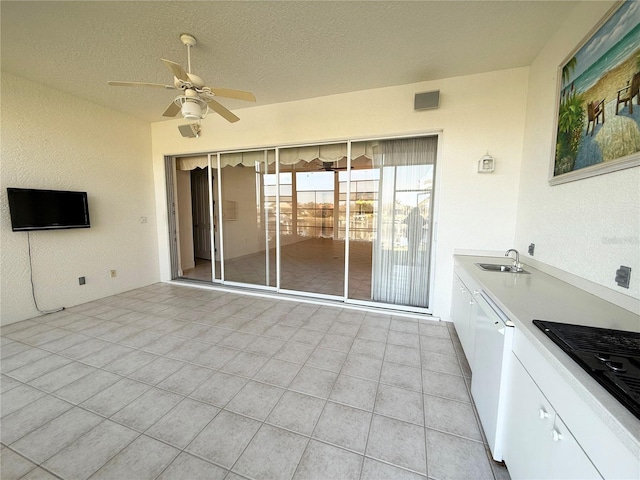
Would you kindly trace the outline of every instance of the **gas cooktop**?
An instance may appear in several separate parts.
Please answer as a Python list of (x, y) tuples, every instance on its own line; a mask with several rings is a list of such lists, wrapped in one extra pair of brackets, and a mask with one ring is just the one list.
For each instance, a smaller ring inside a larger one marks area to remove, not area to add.
[(539, 320), (532, 321), (541, 330), (631, 412), (640, 420), (640, 333)]

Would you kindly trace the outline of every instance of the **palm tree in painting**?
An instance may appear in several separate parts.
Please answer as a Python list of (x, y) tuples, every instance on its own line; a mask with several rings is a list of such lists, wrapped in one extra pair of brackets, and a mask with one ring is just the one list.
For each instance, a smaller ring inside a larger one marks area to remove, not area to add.
[(572, 72), (574, 71), (577, 64), (577, 60), (575, 56), (565, 64), (562, 70), (562, 84), (563, 86), (567, 84), (571, 75)]
[(555, 175), (565, 173), (573, 170), (578, 149), (585, 116), (582, 104), (584, 99), (581, 94), (574, 90), (574, 86), (568, 87), (569, 80), (577, 64), (577, 59), (574, 57), (566, 63), (562, 69), (562, 83), (563, 89), (560, 104), (558, 122), (558, 130), (556, 150)]
[(555, 175), (569, 172), (573, 170), (579, 147), (581, 134), (584, 124), (585, 114), (582, 105), (584, 101), (582, 94), (579, 94), (573, 89), (566, 98), (561, 102), (559, 111), (558, 124), (558, 131), (556, 149)]

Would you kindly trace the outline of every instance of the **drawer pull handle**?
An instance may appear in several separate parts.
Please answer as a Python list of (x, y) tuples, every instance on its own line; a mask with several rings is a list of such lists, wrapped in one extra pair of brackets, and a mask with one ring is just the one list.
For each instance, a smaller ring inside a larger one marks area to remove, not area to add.
[(538, 411), (538, 415), (541, 420), (543, 420), (549, 417), (549, 413), (544, 410), (545, 409), (540, 408)]
[(556, 430), (554, 430), (556, 429), (552, 430), (552, 437), (554, 442), (558, 442), (562, 440), (563, 439), (563, 435)]

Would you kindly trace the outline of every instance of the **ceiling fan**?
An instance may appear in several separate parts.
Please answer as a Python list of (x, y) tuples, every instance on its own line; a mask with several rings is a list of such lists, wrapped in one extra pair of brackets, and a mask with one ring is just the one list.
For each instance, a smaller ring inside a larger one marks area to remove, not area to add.
[(332, 162), (322, 161), (322, 166), (318, 169), (321, 171), (338, 171), (347, 170), (347, 166), (338, 166), (339, 161), (335, 162), (336, 163)]
[(194, 36), (187, 34), (181, 34), (180, 39), (187, 48), (187, 70), (178, 64), (166, 59), (161, 59), (173, 75), (174, 79), (173, 85), (169, 85), (153, 83), (137, 82), (107, 81), (110, 86), (125, 86), (162, 88), (173, 90), (180, 90), (181, 92), (164, 111), (163, 116), (168, 117), (174, 117), (180, 112), (185, 119), (192, 120), (200, 120), (205, 117), (210, 109), (217, 113), (230, 122), (237, 122), (239, 118), (225, 107), (216, 101), (214, 97), (222, 97), (255, 102), (257, 98), (250, 92), (221, 88), (208, 87), (200, 76), (191, 73), (191, 59), (190, 50), (197, 42)]

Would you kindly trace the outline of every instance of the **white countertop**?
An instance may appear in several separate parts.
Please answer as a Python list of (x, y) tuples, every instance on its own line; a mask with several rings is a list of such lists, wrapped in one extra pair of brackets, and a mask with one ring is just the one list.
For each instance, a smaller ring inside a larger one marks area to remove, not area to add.
[(475, 263), (492, 263), (510, 265), (511, 261), (504, 257), (494, 257), (454, 255), (455, 262), (482, 288), (509, 317), (514, 324), (541, 353), (567, 382), (608, 426), (625, 445), (640, 458), (640, 421), (591, 377), (573, 360), (532, 323), (533, 319), (640, 332), (640, 316), (633, 313), (532, 267), (523, 263), (523, 268), (531, 274), (483, 271)]

